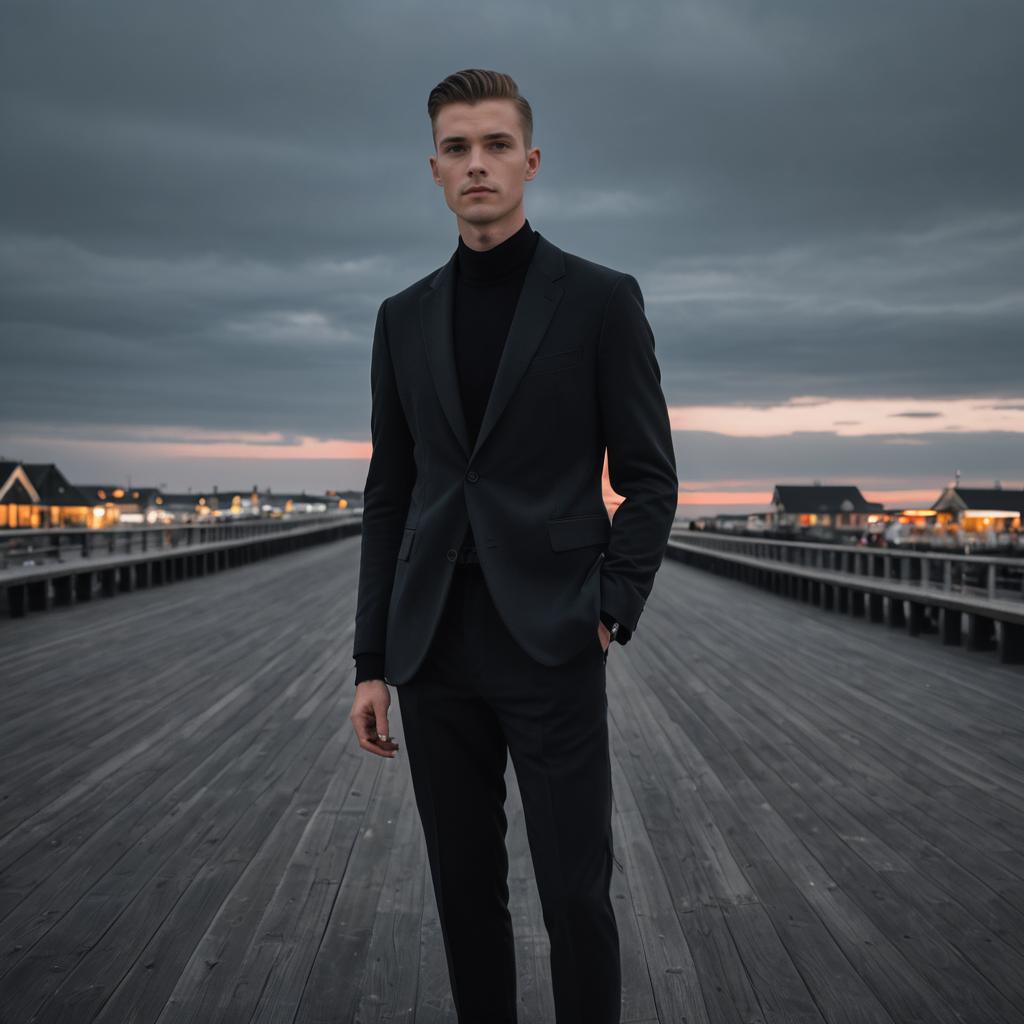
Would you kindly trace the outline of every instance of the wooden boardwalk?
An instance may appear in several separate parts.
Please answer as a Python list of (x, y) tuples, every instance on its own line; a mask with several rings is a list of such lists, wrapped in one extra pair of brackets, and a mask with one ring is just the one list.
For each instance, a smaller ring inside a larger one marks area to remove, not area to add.
[[(0, 1022), (287, 1022), (454, 1021), (440, 936), (406, 759), (381, 760), (358, 749), (347, 717), (353, 695), (351, 649), (359, 539), (355, 537), (215, 575), (0, 625)], [(667, 560), (633, 642), (610, 652), (608, 682), (615, 795), (615, 902), (622, 935), (625, 1022), (743, 1024), (977, 1024), (1024, 1021), (1024, 671), (994, 659), (801, 604)], [(509, 763), (509, 843), (522, 1024), (553, 1022), (547, 945), (514, 774)], [(397, 697), (392, 690), (391, 729), (403, 737)]]

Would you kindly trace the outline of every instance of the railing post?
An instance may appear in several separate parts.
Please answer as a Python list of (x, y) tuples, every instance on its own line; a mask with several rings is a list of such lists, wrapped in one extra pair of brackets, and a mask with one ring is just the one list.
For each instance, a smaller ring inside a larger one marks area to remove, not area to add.
[(903, 600), (899, 598), (887, 597), (885, 601), (885, 620), (888, 625), (892, 627), (903, 627), (906, 623), (906, 619)]
[(998, 643), (999, 660), (1004, 663), (1021, 664), (1024, 660), (1024, 625), (1004, 622), (1000, 624)]
[(961, 641), (961, 632), (962, 626), (960, 610), (944, 607), (939, 609), (939, 628), (942, 644), (947, 645), (959, 645)]
[(915, 636), (923, 632), (924, 622), (924, 606), (921, 602), (915, 601), (908, 601), (908, 607), (909, 613), (906, 620), (908, 635)]
[(968, 649), (976, 651), (989, 649), (995, 638), (995, 621), (990, 617), (975, 613), (968, 614), (967, 645)]

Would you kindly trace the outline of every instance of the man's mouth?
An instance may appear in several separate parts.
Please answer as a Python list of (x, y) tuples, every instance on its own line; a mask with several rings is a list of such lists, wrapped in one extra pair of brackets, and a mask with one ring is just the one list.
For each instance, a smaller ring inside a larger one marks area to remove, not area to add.
[(487, 192), (494, 191), (490, 189), (482, 187), (475, 187), (467, 190), (467, 194), (471, 194), (483, 192)]

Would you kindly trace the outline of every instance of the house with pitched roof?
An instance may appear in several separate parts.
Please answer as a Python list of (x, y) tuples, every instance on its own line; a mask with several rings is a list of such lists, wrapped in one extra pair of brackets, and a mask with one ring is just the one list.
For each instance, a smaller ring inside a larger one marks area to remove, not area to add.
[(855, 485), (824, 485), (816, 483), (811, 485), (775, 485), (770, 509), (765, 516), (767, 528), (774, 532), (800, 532), (861, 531), (884, 514), (884, 504), (868, 501)]
[(987, 534), (1000, 534), (1019, 533), (1024, 515), (1024, 489), (984, 488), (970, 488), (953, 486), (945, 488), (931, 508), (935, 511), (938, 528), (951, 532)]
[(48, 528), (90, 525), (92, 503), (76, 486), (71, 484), (54, 464), (40, 464), (0, 460), (0, 528)]

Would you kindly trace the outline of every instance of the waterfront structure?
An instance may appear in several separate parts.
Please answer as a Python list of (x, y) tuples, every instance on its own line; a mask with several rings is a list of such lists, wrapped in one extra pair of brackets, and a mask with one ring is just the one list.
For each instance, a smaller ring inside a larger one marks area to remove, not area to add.
[(126, 487), (116, 484), (77, 484), (79, 491), (85, 495), (91, 507), (92, 519), (90, 525), (97, 527), (118, 525), (151, 524), (167, 521), (163, 509), (164, 497), (157, 487)]
[(856, 485), (823, 485), (817, 483), (810, 485), (775, 485), (770, 509), (764, 516), (768, 529), (774, 531), (807, 531), (813, 528), (838, 531), (861, 531), (884, 514), (884, 506), (880, 503), (867, 501)]
[(251, 516), (273, 518), (296, 515), (317, 515), (362, 507), (362, 492), (329, 490), (322, 493), (260, 491), (256, 485), (247, 491), (222, 491), (215, 485), (209, 492), (166, 492), (157, 487), (134, 487), (111, 483), (72, 484), (55, 464), (0, 460), (0, 528), (43, 529), (78, 527), (99, 528), (121, 526), (190, 523)]
[[(423, 889), (430, 884), (409, 771), (402, 761), (353, 757), (350, 732), (339, 728), (339, 694), (351, 688), (350, 634), (337, 626), (354, 613), (360, 538), (355, 533), (332, 544), (248, 563), (244, 580), (221, 571), (143, 598), (62, 609), (45, 622), (7, 623), (0, 714), (4, 724), (4, 966), (0, 1018), (11, 1021), (300, 1021), (411, 1020), (455, 1020), (437, 917)], [(1024, 993), (1018, 869), (1024, 840), (1021, 667), (1000, 662), (996, 652), (948, 647), (935, 627), (916, 636), (871, 621), (871, 595), (842, 613), (756, 586), (670, 558), (648, 603), (642, 644), (613, 645), (606, 686), (612, 747), (614, 891), (629, 979), (620, 1019), (651, 1024), (734, 1024), (738, 1021), (865, 1024), (1021, 1021)], [(530, 857), (522, 797), (510, 765), (506, 816), (522, 1021), (554, 1021), (543, 916)], [(389, 724), (404, 741), (404, 726), (394, 702)], [(761, 569), (776, 576), (794, 573), (775, 561)]]
[(958, 486), (951, 486), (946, 488), (932, 506), (936, 516), (937, 529), (953, 533), (976, 534), (982, 537), (1015, 534), (1019, 535), (1024, 514), (1024, 489), (982, 488), (966, 488)]
[(71, 484), (54, 464), (26, 463), (15, 461), (0, 461), (0, 528), (51, 528), (89, 525), (92, 508), (88, 498), (75, 485)]

